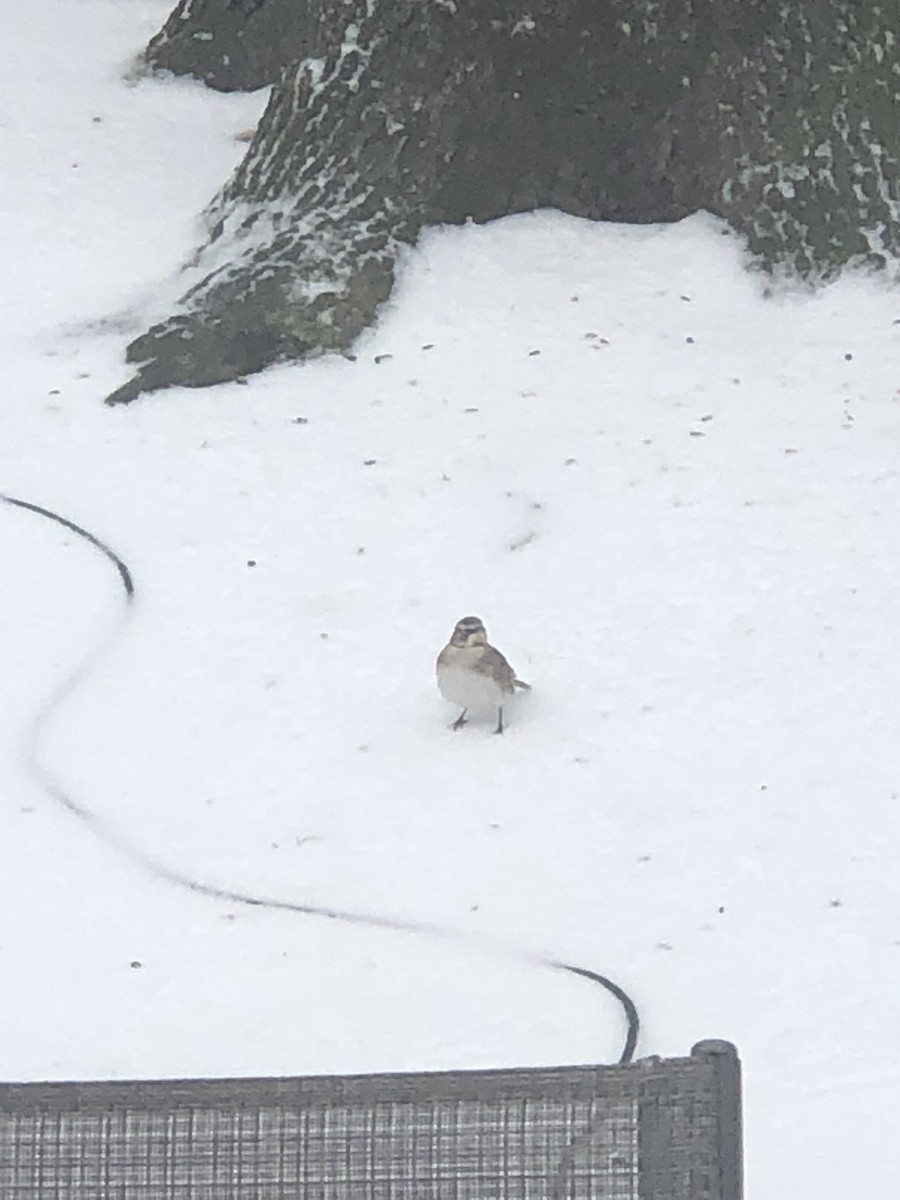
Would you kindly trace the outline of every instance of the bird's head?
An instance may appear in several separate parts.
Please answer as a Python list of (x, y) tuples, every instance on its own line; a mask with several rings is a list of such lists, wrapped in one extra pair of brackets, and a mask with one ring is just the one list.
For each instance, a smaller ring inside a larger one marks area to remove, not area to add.
[(473, 616), (467, 616), (458, 621), (449, 642), (456, 647), (469, 647), (486, 644), (487, 639), (486, 629), (480, 618)]

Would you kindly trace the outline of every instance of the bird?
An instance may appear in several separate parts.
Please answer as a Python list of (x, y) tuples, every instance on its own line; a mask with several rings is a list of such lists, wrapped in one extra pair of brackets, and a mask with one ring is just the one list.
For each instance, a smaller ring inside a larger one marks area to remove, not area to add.
[(445, 699), (461, 706), (462, 711), (450, 728), (457, 731), (465, 725), (469, 709), (496, 709), (497, 715), (496, 735), (504, 733), (503, 704), (517, 690), (531, 691), (530, 685), (519, 679), (504, 655), (487, 641), (487, 633), (481, 618), (474, 616), (467, 616), (458, 621), (446, 646), (441, 651), (435, 664), (438, 688)]

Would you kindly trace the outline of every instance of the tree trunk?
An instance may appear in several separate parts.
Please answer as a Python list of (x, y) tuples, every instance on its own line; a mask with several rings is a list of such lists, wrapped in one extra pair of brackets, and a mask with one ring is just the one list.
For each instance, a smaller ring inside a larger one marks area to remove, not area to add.
[(220, 88), (254, 87), (276, 79), (268, 106), (244, 161), (209, 210), (209, 238), (188, 270), (190, 284), (175, 314), (128, 347), (138, 375), (108, 399), (117, 403), (170, 384), (197, 386), (233, 379), (281, 359), (349, 348), (390, 292), (398, 247), (414, 241), (425, 224), (479, 221), (549, 205), (593, 220), (672, 221), (703, 207), (728, 219), (746, 238), (762, 264), (821, 280), (856, 258), (884, 264), (897, 251), (900, 126), (895, 116), (900, 68), (900, 13), (872, 0), (543, 0), (527, 5), (511, 0), (184, 0), (146, 52), (150, 66), (189, 72)]

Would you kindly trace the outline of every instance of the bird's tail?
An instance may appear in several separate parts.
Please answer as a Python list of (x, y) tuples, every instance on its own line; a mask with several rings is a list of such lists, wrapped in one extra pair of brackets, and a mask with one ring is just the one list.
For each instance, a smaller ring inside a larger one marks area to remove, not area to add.
[(515, 688), (524, 691), (532, 691), (531, 685), (517, 678), (513, 680), (513, 684)]

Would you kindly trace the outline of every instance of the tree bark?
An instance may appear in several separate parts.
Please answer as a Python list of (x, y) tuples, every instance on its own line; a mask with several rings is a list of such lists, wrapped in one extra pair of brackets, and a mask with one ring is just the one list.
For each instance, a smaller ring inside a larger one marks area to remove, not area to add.
[(556, 0), (398, 0), (183, 0), (146, 53), (149, 66), (192, 73), (219, 88), (254, 87), (275, 80), (272, 96), (246, 158), (209, 210), (209, 237), (188, 270), (190, 284), (176, 312), (128, 347), (138, 375), (109, 398), (113, 404), (170, 384), (198, 386), (239, 377), (281, 359), (349, 348), (391, 291), (396, 255), (427, 224), (485, 220), (547, 206), (592, 219), (643, 222), (675, 220), (703, 207), (724, 217), (744, 234), (762, 266), (823, 280), (854, 259), (884, 264), (898, 252), (900, 12), (871, 0)]
[[(286, 66), (306, 56), (305, 34), (309, 27), (304, 0), (181, 0), (160, 32), (150, 41), (143, 58), (152, 69), (193, 76), (221, 91), (252, 91), (275, 82)], [(333, 6), (336, 16), (341, 4), (337, 1)]]

